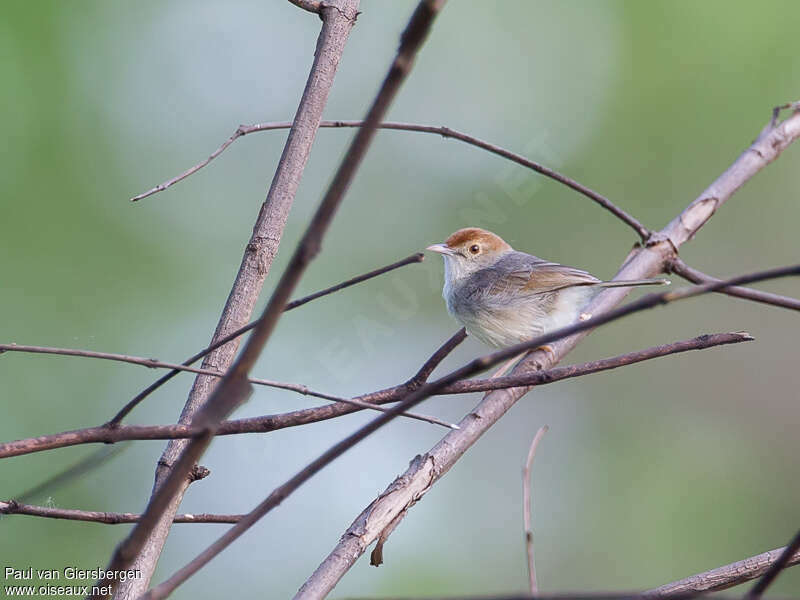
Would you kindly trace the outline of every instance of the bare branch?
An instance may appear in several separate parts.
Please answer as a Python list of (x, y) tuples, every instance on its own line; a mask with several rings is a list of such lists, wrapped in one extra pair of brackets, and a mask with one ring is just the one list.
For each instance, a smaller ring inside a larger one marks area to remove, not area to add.
[[(425, 455), (430, 459), (411, 467), (391, 484), (392, 494), (381, 496), (360, 514), (337, 545), (301, 588), (295, 598), (313, 598), (323, 596), (330, 591), (386, 526), (405, 513), (412, 498), (416, 501), (457, 462), (461, 456), (531, 388), (525, 387), (490, 392), (460, 425), (462, 431), (449, 433)], [(615, 279), (638, 279), (655, 276), (662, 272), (681, 246), (699, 231), (725, 201), (748, 180), (780, 155), (800, 134), (800, 113), (796, 109), (783, 122), (771, 121), (756, 139), (723, 174), (718, 177), (708, 188), (661, 231), (650, 236), (648, 243), (630, 251)], [(513, 371), (515, 375), (548, 368), (558, 362), (588, 334), (582, 332), (551, 344), (552, 352), (536, 351), (520, 362)], [(630, 291), (624, 288), (612, 288), (601, 293), (584, 309), (588, 314), (601, 315), (621, 302)], [(595, 322), (596, 317), (587, 322)]]
[[(739, 287), (732, 287), (719, 290), (719, 293), (763, 303), (793, 310), (800, 310), (800, 300), (754, 289)], [(706, 274), (687, 265), (680, 257), (676, 256), (671, 261), (668, 269), (689, 281), (696, 284), (720, 281), (720, 279)]]
[[(438, 134), (444, 138), (451, 138), (482, 149), (512, 161), (563, 184), (594, 201), (632, 228), (644, 242), (652, 233), (634, 217), (614, 204), (607, 198), (574, 180), (552, 169), (518, 154), (470, 135), (445, 126), (435, 126), (396, 122), (383, 122), (377, 127), (381, 129)], [(206, 159), (173, 178), (133, 198), (136, 201), (162, 191), (190, 176), (206, 166), (239, 138), (252, 133), (282, 129), (291, 127), (291, 122), (271, 122), (251, 125), (240, 125), (232, 135)], [(321, 121), (320, 128), (348, 128), (361, 127), (365, 121), (353, 120)]]
[[(649, 596), (674, 596), (691, 592), (703, 592), (724, 590), (757, 578), (763, 575), (776, 564), (778, 560), (786, 551), (788, 547), (779, 548), (704, 572), (648, 590), (642, 595)], [(795, 550), (784, 567), (800, 564), (800, 551)]]
[(523, 511), (524, 531), (529, 579), (529, 589), (532, 596), (538, 594), (538, 589), (535, 565), (533, 534), (531, 523), (531, 514), (532, 510), (531, 501), (531, 471), (532, 465), (538, 445), (544, 434), (548, 431), (549, 427), (544, 424), (536, 433), (531, 443), (523, 471), (522, 477), (523, 483)]
[(789, 544), (783, 550), (774, 563), (770, 565), (766, 572), (762, 576), (745, 597), (746, 600), (755, 600), (761, 597), (766, 590), (777, 577), (783, 569), (790, 565), (793, 559), (800, 551), (800, 531), (798, 531)]
[[(462, 367), (430, 383), (424, 385), (410, 394), (386, 413), (378, 417), (334, 445), (279, 487), (275, 488), (269, 496), (215, 542), (166, 581), (152, 589), (146, 596), (149, 600), (164, 597), (201, 568), (251, 527), (262, 517), (278, 505), (323, 468), (391, 420), (401, 412), (407, 410), (453, 382), (491, 367), (526, 350), (536, 348), (557, 340), (607, 323), (642, 310), (708, 293), (724, 286), (800, 274), (800, 264), (741, 276), (723, 282), (691, 287), (664, 293), (647, 295), (634, 302), (594, 317), (589, 321), (580, 322), (474, 360)], [(326, 587), (333, 582), (326, 581), (321, 589), (301, 588), (297, 596), (315, 598), (324, 596), (330, 589)], [(474, 424), (476, 414), (470, 413), (458, 425), (467, 428)], [(396, 527), (398, 513), (384, 527)], [(432, 461), (430, 456), (418, 457), (423, 462)], [(415, 502), (419, 496), (414, 495), (406, 504)], [(381, 498), (389, 496), (388, 491)]]
[[(7, 501), (0, 501), (0, 514), (9, 515), (24, 515), (58, 519), (100, 523), (105, 524), (113, 524), (134, 523), (139, 521), (141, 515), (134, 513), (126, 513), (91, 511), (68, 509), (62, 509), (25, 504), (12, 500)], [(228, 515), (199, 513), (197, 514), (184, 514), (176, 515), (173, 520), (174, 523), (224, 523), (231, 524), (239, 521), (243, 515), (234, 514)]]
[[(436, 394), (458, 394), (523, 386), (538, 386), (636, 363), (681, 352), (749, 341), (754, 338), (744, 332), (708, 334), (691, 339), (658, 346), (605, 359), (501, 378), (460, 381), (439, 390)], [(119, 441), (188, 438), (198, 434), (197, 430), (185, 425), (137, 426), (113, 426), (106, 425), (70, 431), (0, 444), (0, 459), (75, 445), (91, 443), (115, 443)], [(247, 433), (263, 433), (335, 418), (361, 410), (350, 405), (330, 404), (323, 406), (280, 414), (225, 421), (221, 423), (217, 435), (231, 435)], [(375, 404), (383, 404), (401, 400), (425, 381), (417, 381), (416, 376), (404, 384), (358, 397), (362, 400), (366, 399)], [(445, 348), (452, 349), (454, 340), (462, 341), (462, 329), (440, 348), (433, 357), (438, 357)]]
[[(204, 452), (215, 435), (221, 421), (249, 396), (250, 384), (245, 380), (273, 331), (290, 298), (307, 267), (320, 251), (322, 240), (374, 137), (376, 125), (380, 122), (412, 67), (417, 52), (426, 38), (433, 20), (443, 4), (442, 0), (428, 0), (419, 4), (402, 37), (397, 55), (367, 115), (364, 126), (358, 130), (333, 178), (330, 185), (242, 351), (208, 399), (191, 418), (192, 427), (202, 427), (203, 431), (185, 444), (177, 459), (155, 490), (141, 519), (128, 536), (117, 548), (108, 566), (108, 572), (126, 569), (142, 550), (149, 534), (163, 517), (164, 512), (183, 494), (181, 483), (185, 474)], [(168, 583), (155, 588), (165, 595), (195, 571), (183, 571)], [(113, 586), (116, 582), (104, 576), (97, 586)], [(342, 13), (340, 8), (326, 10), (329, 5), (325, 3), (322, 15)], [(394, 409), (385, 415), (393, 415)]]
[[(284, 312), (292, 310), (312, 301), (402, 267), (414, 263), (422, 262), (424, 258), (423, 253), (417, 253), (399, 261), (352, 278), (330, 287), (293, 301), (286, 305)], [(113, 426), (119, 424), (139, 403), (156, 390), (180, 373), (180, 369), (174, 369), (157, 380), (138, 394), (125, 405), (107, 424)], [(206, 348), (184, 361), (182, 365), (187, 367), (210, 353), (254, 328), (258, 321), (253, 321), (248, 324), (220, 338)]]
[[(151, 368), (162, 368), (188, 372), (216, 377), (222, 377), (226, 374), (210, 369), (202, 369), (140, 357), (110, 353), (77, 349), (47, 347), (13, 344), (0, 344), (0, 352), (21, 352), (70, 356), (108, 360), (128, 363)], [(265, 379), (248, 377), (247, 381), (253, 384), (287, 390), (306, 395), (343, 403), (365, 409), (387, 412), (387, 408), (359, 399), (351, 399), (315, 391), (301, 384), (274, 381)], [(437, 418), (408, 412), (402, 416), (457, 430), (457, 426)], [(113, 422), (108, 424), (113, 426)]]
[[(246, 324), (249, 320), (278, 249), (292, 203), (296, 194), (347, 39), (355, 21), (360, 0), (327, 0), (321, 10), (322, 27), (317, 40), (314, 58), (301, 100), (266, 198), (260, 210), (238, 272), (212, 339), (212, 343)], [(193, 457), (183, 452), (190, 444), (184, 440), (173, 440), (168, 444), (157, 465), (153, 492), (149, 505), (151, 509), (133, 529), (130, 537), (119, 549), (118, 562), (140, 570), (142, 576), (125, 580), (115, 595), (118, 600), (128, 600), (141, 594), (148, 586), (187, 484), (182, 474), (172, 480), (173, 489), (162, 490), (170, 478), (173, 468), (186, 471)], [(218, 420), (208, 405), (218, 379), (201, 375), (196, 378), (180, 418), (182, 424), (197, 423), (198, 417), (213, 423)], [(203, 362), (203, 367), (227, 371), (232, 364), (238, 348), (238, 339), (210, 353)]]
[[(253, 364), (270, 335), (291, 293), (308, 264), (319, 252), (322, 238), (370, 145), (378, 125), (412, 68), (417, 54), (424, 43), (435, 19), (446, 0), (422, 0), (417, 6), (401, 37), (399, 48), (386, 76), (366, 116), (364, 126), (357, 131), (320, 205), (260, 319), (243, 351), (210, 400), (209, 406), (219, 402), (221, 406), (231, 405), (228, 395), (238, 401), (243, 395), (241, 388), (236, 387)], [(229, 530), (227, 535), (211, 546), (189, 565), (180, 570), (165, 582), (152, 589), (146, 596), (150, 598), (163, 598), (194, 573), (247, 529), (249, 525), (239, 528), (237, 524)], [(247, 516), (251, 525), (261, 516), (251, 514)], [(181, 461), (193, 459), (192, 453), (184, 452)], [(386, 416), (388, 421), (397, 410), (393, 408)], [(197, 441), (197, 446), (205, 448), (207, 441)]]

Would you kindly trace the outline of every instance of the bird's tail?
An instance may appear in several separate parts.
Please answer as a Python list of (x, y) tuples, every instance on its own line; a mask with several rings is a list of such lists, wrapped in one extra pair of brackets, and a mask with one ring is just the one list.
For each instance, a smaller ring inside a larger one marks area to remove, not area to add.
[(670, 285), (670, 280), (659, 278), (652, 278), (650, 279), (628, 280), (605, 281), (594, 284), (594, 286), (607, 288), (616, 287), (628, 287), (654, 285)]

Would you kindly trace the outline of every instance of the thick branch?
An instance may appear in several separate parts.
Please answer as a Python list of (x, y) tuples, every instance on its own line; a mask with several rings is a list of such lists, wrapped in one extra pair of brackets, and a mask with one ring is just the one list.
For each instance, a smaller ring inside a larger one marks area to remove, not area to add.
[[(234, 283), (212, 340), (216, 341), (246, 324), (249, 320), (278, 248), (289, 212), (302, 176), (343, 50), (354, 22), (360, 0), (328, 0), (320, 14), (323, 21), (310, 74), (281, 157), (265, 201), (260, 211)], [(140, 595), (147, 587), (185, 490), (185, 478), (180, 474), (177, 487), (162, 497), (168, 500), (167, 505), (150, 512), (155, 521), (143, 519), (133, 530), (132, 537), (123, 546), (115, 564), (125, 564), (141, 571), (142, 576), (130, 579), (120, 585), (115, 597), (126, 600)], [(217, 379), (198, 375), (180, 418), (181, 423), (188, 424), (207, 403)], [(174, 465), (187, 445), (186, 441), (175, 440), (169, 443), (158, 464), (150, 505), (168, 479)], [(235, 341), (217, 349), (204, 360), (203, 367), (225, 371), (232, 363), (239, 344)]]
[[(387, 489), (392, 492), (383, 494), (360, 514), (334, 549), (300, 589), (296, 598), (320, 598), (325, 596), (387, 526), (404, 517), (412, 497), (417, 500), (458, 461), (460, 457), (531, 388), (525, 387), (490, 392), (460, 425), (462, 430), (447, 435), (426, 454), (426, 460), (417, 461)], [(637, 279), (655, 276), (664, 271), (680, 246), (694, 236), (721, 205), (748, 180), (780, 155), (782, 151), (800, 136), (800, 112), (795, 110), (782, 124), (772, 120), (762, 131), (758, 138), (734, 163), (679, 215), (658, 233), (652, 235), (645, 246), (631, 251), (616, 275), (616, 279)], [(551, 344), (552, 352), (534, 351), (513, 370), (515, 375), (546, 368), (561, 360), (587, 333), (583, 332)], [(630, 291), (625, 288), (611, 288), (598, 295), (585, 310), (592, 315), (602, 314), (620, 303)]]
[[(800, 310), (800, 300), (754, 289), (739, 287), (731, 287), (719, 290), (719, 293), (793, 310)], [(680, 276), (689, 281), (696, 284), (720, 281), (720, 279), (706, 274), (686, 264), (680, 257), (676, 256), (670, 261), (669, 269)]]
[[(681, 352), (749, 341), (753, 339), (747, 332), (708, 334), (687, 340), (671, 343), (600, 360), (500, 378), (460, 381), (439, 390), (436, 394), (458, 394), (522, 386), (538, 386), (632, 364)], [(111, 427), (107, 425), (64, 432), (0, 444), (0, 458), (4, 458), (86, 443), (111, 443), (133, 440), (188, 438), (200, 432), (186, 425), (179, 424), (158, 426), (128, 426)], [(280, 414), (225, 421), (221, 423), (216, 435), (232, 435), (246, 433), (262, 433), (334, 418), (360, 410), (347, 405), (331, 404), (323, 406)], [(358, 397), (362, 399), (369, 398), (371, 403), (382, 404), (402, 400), (424, 383), (417, 374), (405, 384)], [(464, 335), (462, 329), (440, 348), (419, 372), (424, 373), (462, 340)]]
[[(91, 511), (68, 509), (63, 509), (25, 504), (12, 500), (10, 501), (0, 501), (0, 514), (9, 515), (24, 515), (58, 519), (111, 524), (135, 523), (139, 521), (141, 515), (134, 513), (126, 513)], [(228, 515), (199, 513), (200, 514), (178, 514), (173, 519), (173, 523), (223, 523), (230, 524), (238, 522), (242, 516), (237, 514)]]
[[(445, 126), (434, 126), (395, 122), (384, 122), (377, 126), (381, 129), (438, 134), (445, 138), (451, 138), (482, 149), (512, 161), (563, 184), (594, 201), (632, 228), (642, 240), (646, 241), (651, 232), (634, 217), (614, 204), (607, 198), (576, 181), (548, 167), (499, 146)], [(190, 176), (206, 166), (223, 152), (235, 141), (239, 138), (252, 133), (289, 128), (292, 122), (271, 122), (251, 125), (240, 125), (230, 138), (214, 151), (209, 157), (175, 177), (133, 198), (136, 201), (162, 191)], [(363, 126), (364, 121), (352, 120), (338, 120), (334, 121), (321, 121), (320, 128), (350, 128)]]

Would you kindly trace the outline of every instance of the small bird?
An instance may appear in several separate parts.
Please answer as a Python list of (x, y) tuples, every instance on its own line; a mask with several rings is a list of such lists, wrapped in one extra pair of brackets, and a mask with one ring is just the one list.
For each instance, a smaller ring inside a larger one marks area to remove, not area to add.
[(467, 333), (491, 346), (500, 347), (514, 345), (590, 317), (580, 310), (603, 288), (670, 284), (666, 279), (650, 279), (619, 281), (602, 281), (585, 271), (544, 260), (535, 256), (515, 250), (498, 235), (483, 229), (471, 227), (456, 231), (443, 243), (428, 246), (427, 250), (442, 254), (444, 259), (444, 278), (443, 295), (449, 313), (466, 328)]

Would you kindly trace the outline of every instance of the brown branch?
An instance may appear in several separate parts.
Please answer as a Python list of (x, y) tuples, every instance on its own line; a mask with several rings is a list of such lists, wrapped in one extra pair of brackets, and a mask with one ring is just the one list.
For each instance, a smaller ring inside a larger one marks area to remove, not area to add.
[[(249, 396), (250, 384), (245, 380), (273, 331), (291, 296), (307, 267), (320, 251), (322, 240), (374, 137), (376, 125), (380, 122), (412, 67), (416, 54), (426, 37), (434, 17), (443, 3), (432, 0), (419, 5), (403, 35), (397, 55), (366, 117), (364, 127), (359, 129), (344, 156), (325, 195), (316, 211), (241, 353), (206, 402), (192, 418), (192, 425), (202, 427), (203, 432), (190, 440), (153, 494), (139, 522), (114, 553), (106, 571), (125, 570), (142, 550), (147, 537), (161, 519), (164, 512), (182, 492), (181, 482), (186, 473), (205, 451), (216, 433), (220, 422)], [(185, 571), (182, 576), (157, 589), (165, 590), (191, 575)], [(342, 10), (338, 7), (328, 11), (329, 4), (324, 4), (323, 14), (339, 14)], [(104, 576), (97, 586), (114, 586), (115, 582)], [(393, 416), (394, 410), (384, 414)]]
[[(525, 351), (534, 349), (557, 340), (610, 322), (640, 311), (704, 294), (724, 286), (794, 275), (800, 275), (800, 264), (740, 276), (723, 282), (691, 287), (669, 292), (647, 295), (634, 302), (594, 317), (589, 321), (583, 321), (476, 359), (433, 382), (427, 383), (401, 401), (388, 412), (376, 418), (334, 445), (279, 487), (275, 488), (269, 496), (215, 542), (167, 580), (150, 591), (145, 597), (149, 599), (163, 598), (207, 563), (317, 473), (348, 450), (389, 422), (401, 412), (414, 406), (448, 385), (458, 380), (496, 365)], [(297, 596), (322, 597), (330, 591), (327, 587), (332, 581), (319, 582), (320, 587), (301, 589)], [(460, 426), (468, 427), (475, 422), (475, 414), (471, 413), (461, 421)], [(386, 526), (395, 527), (398, 520), (396, 515)], [(413, 461), (418, 464), (429, 460), (430, 456)], [(416, 497), (407, 502), (416, 502)]]
[[(352, 278), (330, 287), (293, 301), (286, 305), (284, 312), (292, 310), (312, 301), (325, 296), (373, 278), (409, 264), (421, 262), (424, 258), (423, 253), (417, 253), (399, 261)], [(113, 426), (119, 424), (139, 403), (156, 390), (181, 372), (177, 368), (163, 376), (139, 393), (124, 406), (107, 424)], [(220, 338), (206, 348), (184, 361), (182, 365), (187, 367), (210, 353), (254, 328), (258, 321), (253, 321), (248, 324)]]
[[(360, 0), (327, 0), (320, 13), (322, 24), (307, 82), (265, 201), (260, 210), (238, 272), (212, 339), (212, 343), (246, 324), (249, 320), (278, 249), (292, 203), (296, 194), (346, 42), (355, 20)], [(186, 487), (185, 479), (181, 473), (170, 481), (173, 468), (185, 473), (195, 458), (184, 452), (191, 444), (184, 440), (173, 440), (168, 444), (157, 465), (153, 493), (144, 515), (115, 555), (114, 564), (124, 564), (141, 571), (141, 577), (129, 579), (122, 583), (116, 596), (118, 600), (136, 597), (147, 588)], [(200, 419), (213, 423), (219, 419), (209, 406), (217, 378), (200, 375), (196, 378), (180, 418), (182, 424), (195, 423)], [(238, 348), (238, 340), (219, 348), (207, 356), (201, 366), (226, 371), (232, 364)], [(197, 443), (194, 448), (201, 448), (204, 443)], [(110, 584), (116, 590), (116, 581)], [(210, 440), (210, 433), (203, 437)]]
[[(331, 590), (345, 573), (389, 524), (405, 515), (412, 498), (416, 502), (459, 460), (461, 456), (529, 390), (528, 386), (490, 392), (460, 424), (461, 430), (447, 435), (426, 454), (427, 459), (413, 465), (389, 486), (393, 493), (379, 497), (359, 515), (340, 541), (300, 589), (296, 598), (322, 597)], [(791, 115), (779, 124), (774, 118), (755, 140), (724, 173), (662, 230), (652, 235), (643, 247), (635, 247), (626, 258), (617, 274), (616, 279), (637, 279), (655, 276), (662, 272), (681, 246), (698, 232), (722, 204), (730, 198), (743, 184), (780, 155), (800, 134), (800, 111), (794, 109)], [(587, 331), (550, 344), (552, 352), (537, 351), (531, 353), (516, 366), (513, 373), (518, 374), (544, 369), (557, 363), (585, 337)], [(598, 295), (584, 310), (596, 316), (588, 322), (596, 322), (597, 317), (620, 303), (630, 291), (625, 288), (611, 288)]]
[[(609, 358), (502, 378), (459, 381), (438, 391), (437, 394), (459, 394), (524, 386), (538, 386), (632, 364), (677, 353), (748, 341), (753, 339), (748, 333), (729, 333), (707, 334), (691, 339), (658, 346)], [(75, 445), (91, 443), (115, 443), (119, 441), (188, 438), (200, 432), (185, 425), (175, 425), (110, 427), (106, 425), (75, 430), (0, 444), (0, 459)], [(225, 421), (221, 423), (216, 435), (231, 435), (247, 433), (263, 433), (335, 418), (359, 410), (348, 405), (330, 404), (323, 406), (280, 414)], [(372, 403), (383, 404), (401, 400), (425, 382), (417, 379), (419, 373), (405, 384), (361, 396), (361, 400), (368, 398)], [(443, 350), (454, 347), (464, 336), (462, 329), (443, 345), (429, 360), (427, 366), (444, 357)]]
[(750, 591), (745, 596), (745, 600), (755, 600), (761, 597), (766, 590), (777, 577), (783, 569), (789, 566), (793, 559), (800, 551), (800, 531), (798, 531), (791, 541), (756, 583)]
[(536, 451), (540, 441), (544, 434), (548, 431), (549, 427), (545, 425), (539, 428), (532, 441), (529, 450), (525, 463), (522, 476), (523, 484), (523, 514), (524, 532), (529, 578), (529, 589), (532, 596), (538, 594), (538, 589), (535, 565), (533, 534), (531, 523), (531, 470)]
[[(222, 377), (226, 374), (210, 369), (202, 369), (140, 357), (110, 353), (77, 349), (47, 347), (13, 344), (0, 344), (0, 352), (20, 352), (82, 357), (122, 362), (153, 368), (162, 368), (188, 372), (216, 377)], [(388, 412), (387, 408), (359, 399), (351, 399), (315, 391), (302, 384), (279, 382), (265, 379), (248, 377), (247, 381), (253, 384), (287, 390), (301, 394), (381, 412)], [(454, 429), (458, 429), (456, 425), (437, 418), (408, 412), (402, 416)], [(113, 421), (107, 425), (113, 426)]]
[[(444, 138), (451, 138), (482, 149), (535, 171), (568, 187), (594, 201), (632, 228), (644, 242), (649, 238), (651, 231), (630, 214), (618, 207), (607, 198), (574, 180), (556, 171), (523, 156), (465, 133), (443, 126), (435, 126), (396, 122), (384, 122), (377, 126), (381, 129), (438, 134)], [(232, 135), (206, 159), (188, 169), (179, 175), (133, 198), (136, 201), (162, 191), (190, 176), (206, 166), (223, 152), (237, 139), (251, 133), (281, 129), (291, 127), (291, 122), (271, 122), (251, 125), (240, 125)], [(352, 120), (321, 121), (320, 128), (355, 128), (363, 126), (364, 121)]]
[[(48, 518), (110, 524), (134, 523), (139, 521), (141, 515), (134, 513), (126, 513), (91, 511), (68, 509), (62, 509), (25, 504), (12, 500), (7, 501), (0, 501), (0, 514), (9, 515), (24, 515)], [(173, 519), (173, 523), (237, 523), (243, 515), (234, 514), (228, 515), (199, 513), (197, 514), (178, 514)]]
[[(376, 129), (412, 68), (417, 54), (424, 43), (435, 19), (444, 4), (444, 0), (422, 0), (417, 6), (401, 37), (398, 51), (361, 127), (348, 148), (320, 205), (280, 281), (241, 355), (216, 390), (209, 403), (213, 405), (218, 398), (221, 405), (231, 405), (230, 395), (237, 404), (243, 395), (243, 389), (237, 386), (254, 362), (271, 333), (291, 293), (308, 264), (320, 251), (322, 238), (351, 183), (374, 137)], [(165, 582), (149, 591), (146, 598), (163, 598), (199, 569), (250, 526), (238, 527), (247, 521), (251, 524), (261, 517), (252, 514), (231, 528), (226, 536), (211, 546), (190, 565), (182, 569)], [(195, 458), (185, 451), (181, 459), (185, 466), (186, 460)], [(386, 416), (389, 421), (397, 411), (394, 407)], [(208, 444), (203, 440), (198, 446), (204, 447)]]
[[(776, 564), (778, 560), (786, 551), (787, 547), (779, 548), (707, 571), (648, 590), (642, 595), (649, 596), (667, 596), (671, 597), (691, 592), (721, 591), (757, 578), (763, 575)], [(795, 550), (784, 567), (800, 564), (800, 551)]]
[[(719, 290), (719, 293), (793, 310), (800, 310), (800, 300), (763, 291), (740, 287), (732, 287)], [(720, 281), (720, 279), (706, 274), (686, 264), (680, 257), (676, 256), (670, 261), (669, 270), (689, 281), (696, 284)]]

